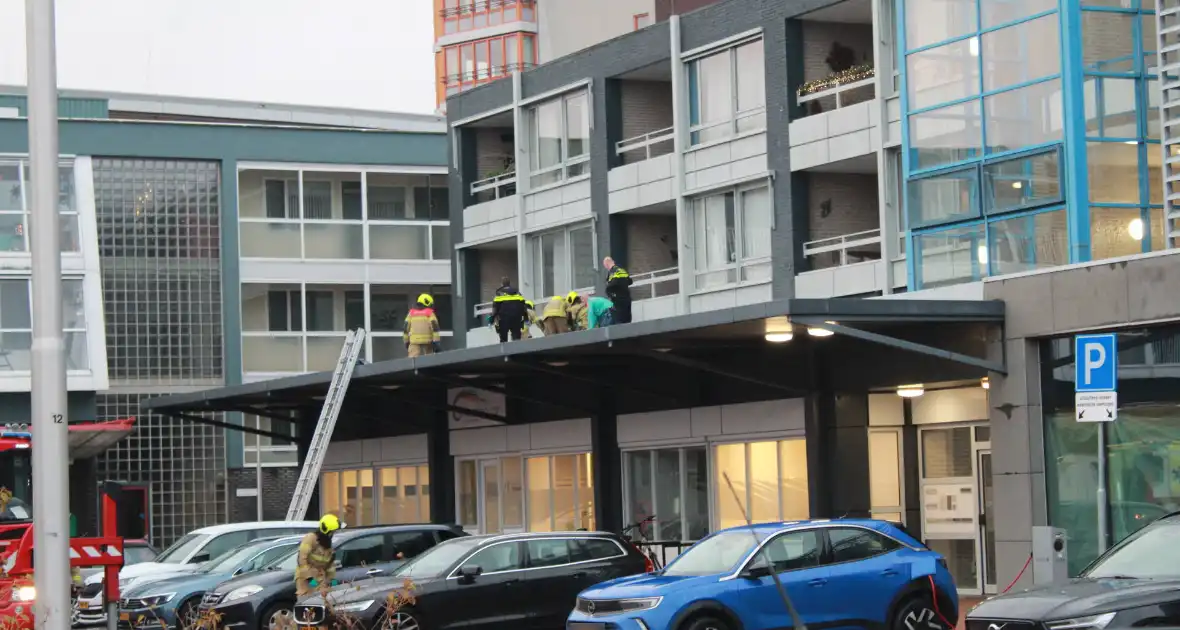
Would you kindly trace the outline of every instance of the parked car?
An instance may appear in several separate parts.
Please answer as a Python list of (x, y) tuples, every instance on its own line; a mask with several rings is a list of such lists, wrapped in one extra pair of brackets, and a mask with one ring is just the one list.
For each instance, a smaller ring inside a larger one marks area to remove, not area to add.
[[(396, 568), (441, 542), (466, 535), (458, 526), (422, 524), (350, 528), (338, 531), (333, 541), (337, 564), (337, 580), (345, 584), (390, 573)], [(205, 595), (200, 611), (212, 611), (219, 617), (222, 627), (249, 630), (288, 627), (296, 599), (295, 569), (297, 564), (297, 553), (292, 553), (273, 565), (270, 570), (237, 577), (221, 584)]]
[(600, 630), (613, 627), (669, 628), (676, 630), (756, 630), (794, 626), (775, 582), (776, 573), (803, 622), (816, 627), (876, 627), (894, 630), (925, 630), (954, 625), (958, 618), (958, 594), (943, 558), (892, 524), (868, 519), (842, 519), (838, 520), (764, 524), (726, 529), (708, 536), (684, 552), (659, 573), (618, 579), (591, 587), (580, 594), (566, 626), (570, 630)]
[(1063, 583), (1012, 592), (986, 600), (969, 611), (966, 620), (967, 630), (987, 630), (994, 625), (1007, 630), (1105, 630), (1117, 628), (1180, 626), (1180, 548), (1175, 542), (1180, 533), (1180, 512), (1165, 516), (1129, 535), (1085, 568), (1078, 577)]
[[(222, 555), (232, 549), (260, 537), (269, 537), (305, 534), (318, 528), (318, 521), (300, 522), (264, 522), (231, 524), (201, 528), (183, 536), (151, 562), (146, 562), (123, 568), (120, 572), (120, 590), (123, 591), (145, 580), (160, 579), (196, 572), (200, 564)], [(101, 583), (104, 576), (100, 573), (86, 579), (86, 584)]]
[(119, 626), (128, 629), (147, 625), (154, 628), (188, 628), (196, 620), (198, 608), (206, 592), (226, 580), (236, 576), (261, 570), (297, 550), (301, 536), (260, 539), (238, 547), (202, 565), (197, 572), (156, 581), (147, 581), (126, 590), (119, 602)]
[[(467, 537), (443, 543), (387, 577), (377, 579), (366, 585), (341, 586), (328, 592), (329, 603), (319, 594), (296, 605), (295, 620), (301, 627), (322, 625), (330, 614), (353, 616), (361, 628), (401, 630), (465, 628), (478, 629), (502, 628), (525, 629), (562, 627), (579, 591), (600, 582), (645, 572), (647, 559), (632, 545), (613, 533), (576, 531)], [(386, 605), (391, 595), (402, 589), (406, 580), (411, 581), (414, 604), (387, 616)]]
[[(79, 571), (86, 581), (75, 603), (74, 627), (105, 625), (107, 616), (103, 605), (102, 588), (102, 568), (86, 568)], [(124, 540), (124, 567), (153, 561), (160, 553), (146, 540)]]

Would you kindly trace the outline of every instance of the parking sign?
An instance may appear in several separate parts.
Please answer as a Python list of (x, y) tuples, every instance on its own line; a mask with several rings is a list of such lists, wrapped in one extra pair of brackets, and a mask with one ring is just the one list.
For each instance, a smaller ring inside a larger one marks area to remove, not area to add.
[(1117, 336), (1112, 334), (1080, 335), (1075, 337), (1075, 407), (1078, 422), (1096, 422), (1111, 421), (1117, 418)]

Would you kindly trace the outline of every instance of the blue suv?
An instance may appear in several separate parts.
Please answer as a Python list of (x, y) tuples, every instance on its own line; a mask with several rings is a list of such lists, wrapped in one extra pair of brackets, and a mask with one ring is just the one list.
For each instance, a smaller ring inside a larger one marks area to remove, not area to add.
[(793, 626), (773, 578), (776, 572), (804, 623), (817, 628), (878, 628), (886, 630), (941, 630), (954, 627), (958, 617), (958, 594), (943, 558), (893, 524), (865, 518), (764, 524), (721, 530), (699, 541), (661, 571), (604, 582), (580, 593), (567, 623), (567, 630), (766, 630)]

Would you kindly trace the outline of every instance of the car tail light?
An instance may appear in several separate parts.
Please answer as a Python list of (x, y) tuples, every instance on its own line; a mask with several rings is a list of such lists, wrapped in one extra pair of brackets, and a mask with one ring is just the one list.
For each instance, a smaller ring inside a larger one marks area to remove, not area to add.
[(651, 559), (639, 546), (632, 543), (632, 547), (640, 554), (644, 561), (645, 569), (645, 573), (653, 573), (655, 570), (655, 565)]

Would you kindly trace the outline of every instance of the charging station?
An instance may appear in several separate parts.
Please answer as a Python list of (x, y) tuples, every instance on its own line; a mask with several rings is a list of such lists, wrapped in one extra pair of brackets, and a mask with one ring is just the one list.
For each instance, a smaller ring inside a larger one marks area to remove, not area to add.
[(1032, 565), (1034, 585), (1045, 585), (1063, 582), (1069, 579), (1068, 562), (1068, 547), (1066, 530), (1048, 526), (1033, 526), (1032, 531), (1032, 550), (1033, 558)]

